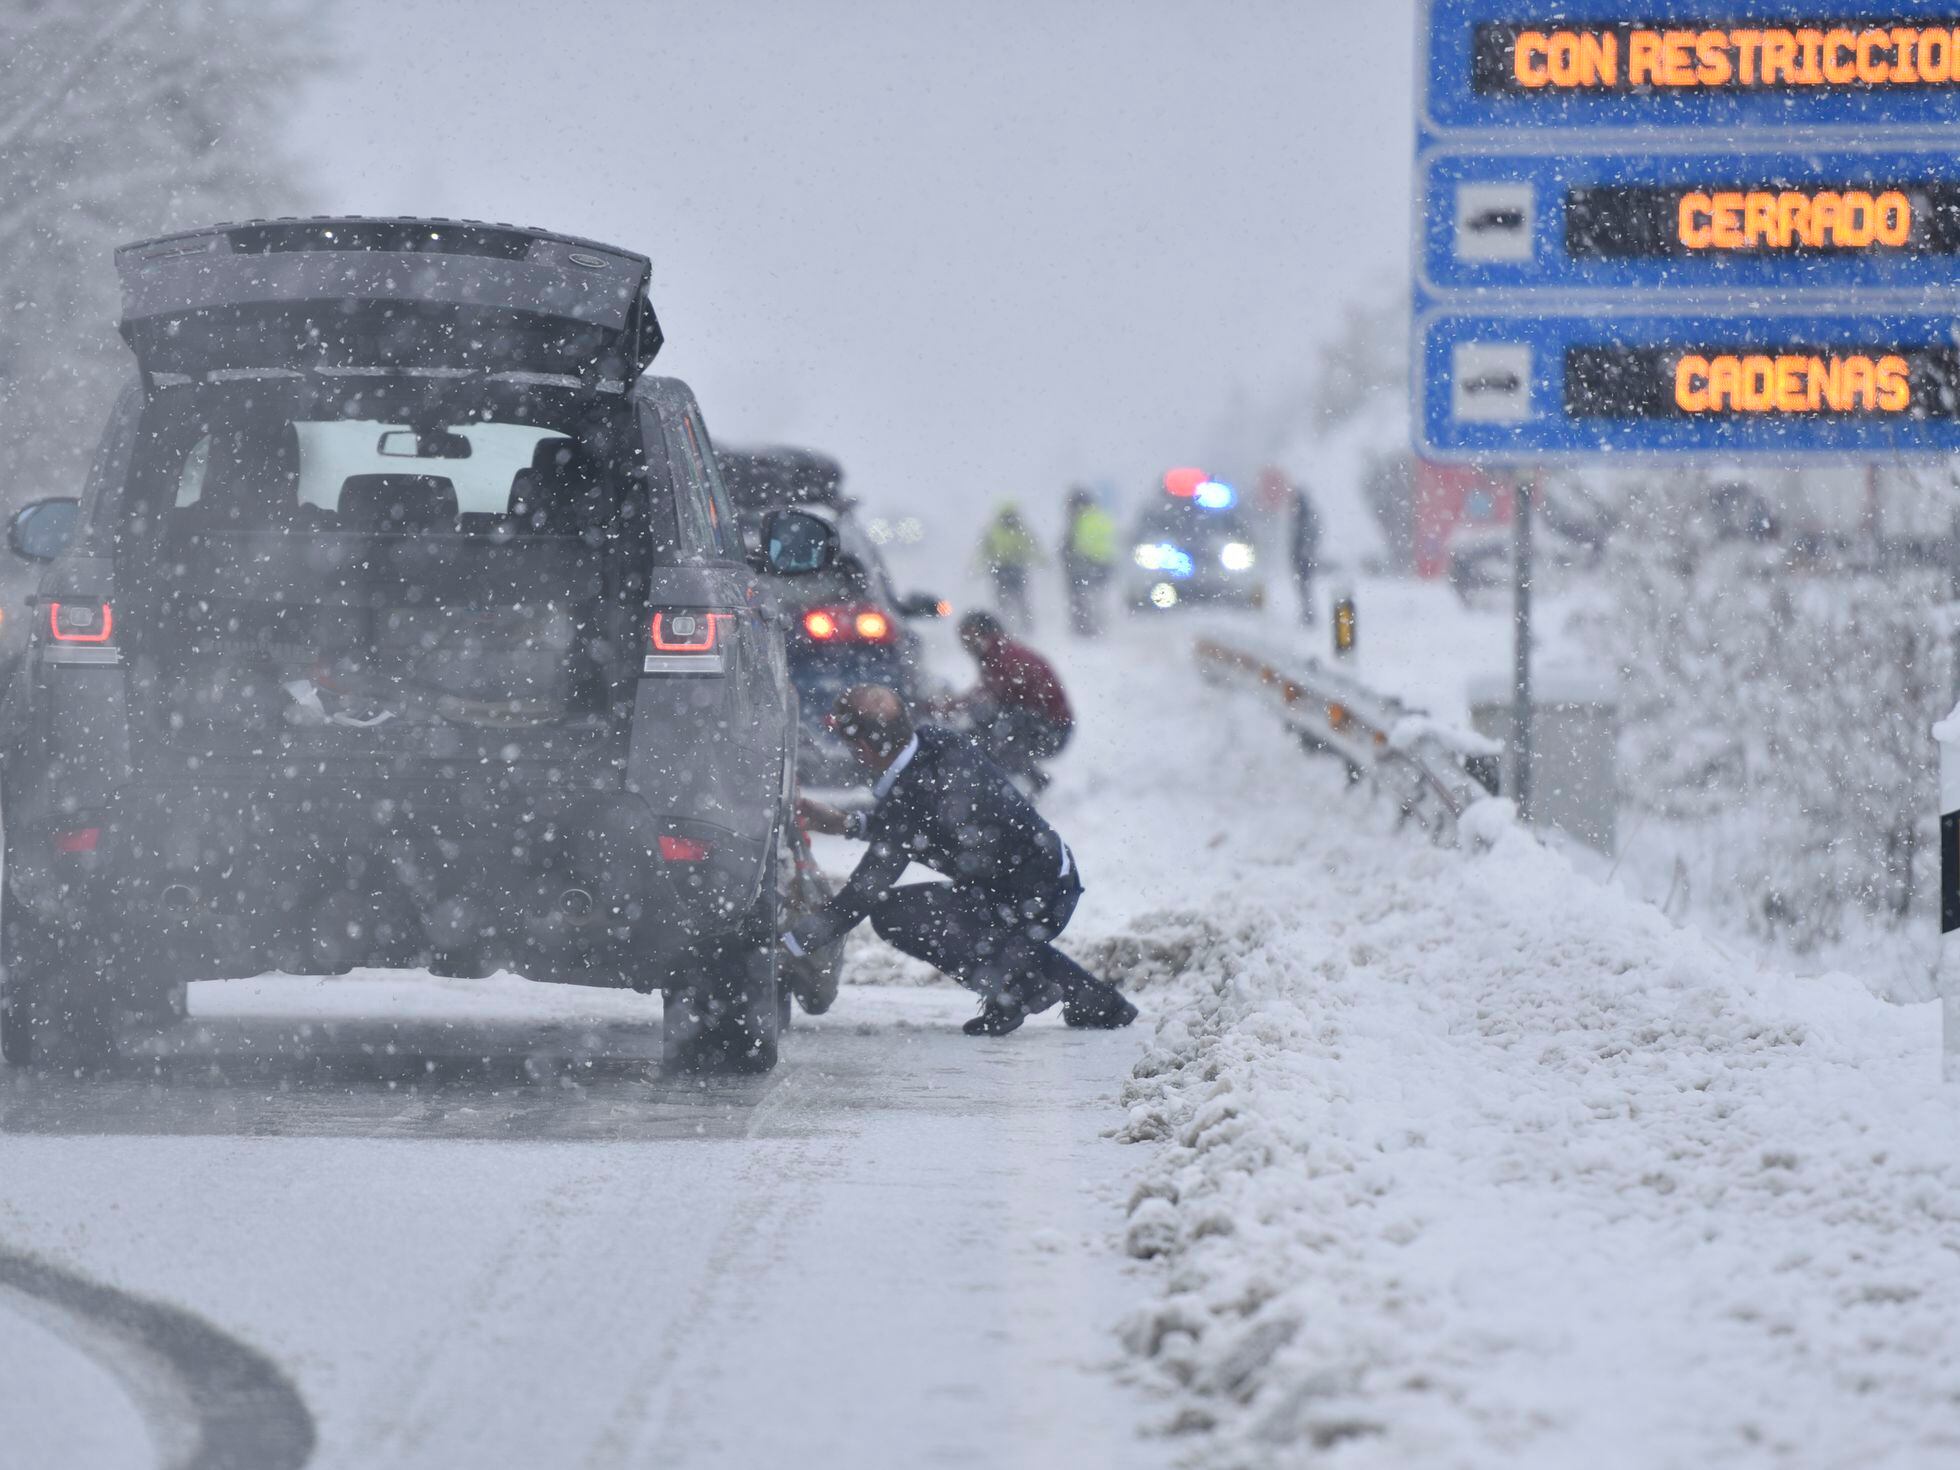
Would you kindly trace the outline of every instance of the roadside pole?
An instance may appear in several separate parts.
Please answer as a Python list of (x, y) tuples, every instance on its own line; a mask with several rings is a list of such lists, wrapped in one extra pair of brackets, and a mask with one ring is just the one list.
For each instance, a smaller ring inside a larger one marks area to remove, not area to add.
[(1338, 660), (1349, 660), (1355, 654), (1358, 638), (1358, 616), (1354, 591), (1343, 586), (1337, 593), (1333, 606), (1331, 620), (1334, 656)]
[(1960, 927), (1960, 704), (1932, 730), (1940, 751), (1940, 851), (1941, 939), (1935, 978), (1941, 999), (1943, 1023), (1943, 1076), (1947, 1082), (1960, 1082), (1960, 941), (1953, 936)]
[(1518, 476), (1514, 498), (1514, 641), (1511, 792), (1520, 821), (1530, 821), (1532, 794), (1533, 711), (1531, 666), (1533, 546), (1532, 506), (1536, 496), (1537, 472)]

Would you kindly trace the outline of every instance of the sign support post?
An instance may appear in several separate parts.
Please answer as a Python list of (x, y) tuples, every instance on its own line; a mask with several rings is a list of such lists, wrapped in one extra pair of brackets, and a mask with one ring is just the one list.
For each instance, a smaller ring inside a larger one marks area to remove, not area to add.
[(1955, 931), (1960, 929), (1960, 704), (1947, 718), (1934, 726), (1932, 733), (1939, 747), (1941, 940), (1935, 975), (1943, 1015), (1943, 1078), (1949, 1082), (1960, 1082), (1960, 939), (1955, 939)]
[(1537, 475), (1519, 475), (1514, 493), (1514, 634), (1511, 790), (1520, 821), (1530, 821), (1532, 800), (1533, 708), (1531, 656), (1532, 648), (1533, 512)]

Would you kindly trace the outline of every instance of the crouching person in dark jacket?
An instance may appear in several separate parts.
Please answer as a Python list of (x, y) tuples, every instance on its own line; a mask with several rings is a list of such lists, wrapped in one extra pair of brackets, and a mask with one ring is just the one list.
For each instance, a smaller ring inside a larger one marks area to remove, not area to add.
[[(1122, 995), (1057, 950), (1051, 942), (1071, 918), (1083, 886), (1072, 852), (1001, 770), (969, 738), (934, 726), (915, 727), (896, 693), (868, 684), (845, 692), (831, 713), (832, 726), (874, 779), (872, 809), (850, 813), (799, 799), (798, 815), (812, 830), (866, 840), (871, 846), (850, 879), (823, 910), (799, 920), (782, 938), (795, 955), (833, 943), (867, 916), (882, 938), (981, 994), (983, 1011), (963, 1028), (970, 1035), (1006, 1035), (1031, 1015), (1062, 1001), (1069, 1026), (1110, 1030), (1133, 1022), (1138, 1012)], [(912, 861), (936, 870), (951, 881), (896, 886)]]

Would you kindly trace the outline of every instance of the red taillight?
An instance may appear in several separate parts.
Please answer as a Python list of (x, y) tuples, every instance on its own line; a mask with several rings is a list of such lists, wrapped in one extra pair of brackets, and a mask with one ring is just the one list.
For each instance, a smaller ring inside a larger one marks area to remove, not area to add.
[(97, 850), (101, 831), (98, 826), (54, 834), (53, 845), (57, 853), (91, 853)]
[(846, 606), (814, 608), (805, 612), (802, 618), (802, 630), (814, 642), (888, 643), (894, 640), (895, 632), (891, 619), (884, 611), (873, 607)]
[(49, 633), (55, 641), (69, 643), (106, 643), (112, 635), (113, 625), (112, 609), (107, 603), (70, 603), (50, 602), (49, 607)]
[(717, 650), (720, 625), (727, 613), (664, 610), (653, 613), (650, 629), (652, 645), (656, 651), (664, 653), (709, 653)]
[(663, 834), (659, 839), (659, 850), (663, 861), (679, 863), (707, 861), (711, 852), (707, 843), (687, 838)]

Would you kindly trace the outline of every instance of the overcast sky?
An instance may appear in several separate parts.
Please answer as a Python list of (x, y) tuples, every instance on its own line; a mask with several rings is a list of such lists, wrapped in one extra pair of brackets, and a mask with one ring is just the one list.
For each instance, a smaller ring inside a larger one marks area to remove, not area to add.
[(657, 368), (693, 384), (717, 439), (802, 441), (839, 453), (859, 494), (880, 507), (923, 509), (961, 540), (995, 498), (1015, 496), (1051, 525), (1061, 490), (1075, 476), (1141, 486), (1161, 466), (1194, 458), (1236, 388), (1258, 400), (1306, 380), (1313, 346), (1350, 295), (1399, 280), (1408, 255), (1412, 7), (1404, 0), (1195, 3), (512, 3), (508, 0), (344, 0), (335, 13), (344, 66), (296, 111), (295, 140), (329, 212), (446, 214), (549, 226), (640, 249), (654, 259), (654, 298), (669, 340)]

